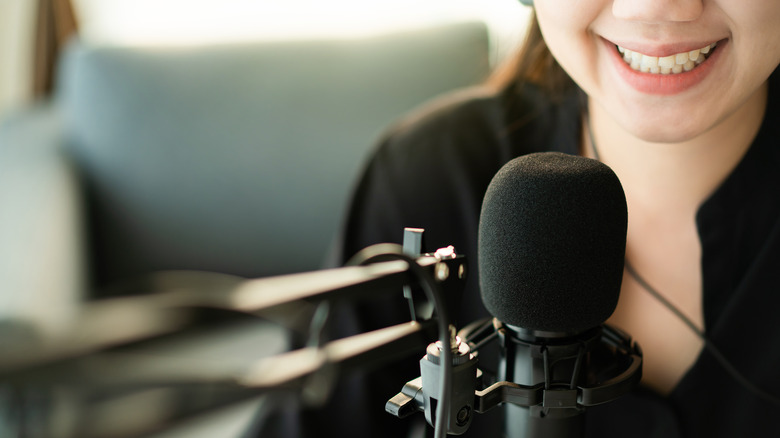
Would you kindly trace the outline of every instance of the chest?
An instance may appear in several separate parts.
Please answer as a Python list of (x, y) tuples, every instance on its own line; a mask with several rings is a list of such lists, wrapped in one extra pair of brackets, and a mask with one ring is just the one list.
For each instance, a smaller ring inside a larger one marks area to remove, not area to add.
[(616, 310), (608, 322), (622, 329), (638, 342), (644, 352), (643, 367), (643, 384), (664, 395), (669, 394), (692, 366), (700, 354), (703, 344), (699, 337), (677, 316), (636, 282), (633, 278), (626, 274), (618, 306)]
[(703, 311), (701, 265), (701, 245), (694, 217), (696, 209), (666, 208), (659, 211), (667, 214), (656, 214), (658, 210), (641, 209), (629, 199), (629, 224), (627, 238), (626, 258), (632, 269), (625, 269), (618, 306), (608, 322), (627, 332), (639, 343), (644, 353), (643, 368), (643, 384), (662, 394), (670, 393), (698, 358), (703, 344), (696, 330), (703, 331)]

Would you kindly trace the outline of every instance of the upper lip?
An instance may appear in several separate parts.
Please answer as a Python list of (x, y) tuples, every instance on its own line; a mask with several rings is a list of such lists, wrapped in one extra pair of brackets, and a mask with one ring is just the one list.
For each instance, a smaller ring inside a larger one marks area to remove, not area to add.
[(669, 43), (647, 42), (642, 42), (623, 40), (609, 40), (605, 38), (603, 39), (610, 44), (621, 46), (620, 47), (649, 56), (664, 57), (699, 49), (720, 41), (719, 39), (706, 40), (684, 41)]

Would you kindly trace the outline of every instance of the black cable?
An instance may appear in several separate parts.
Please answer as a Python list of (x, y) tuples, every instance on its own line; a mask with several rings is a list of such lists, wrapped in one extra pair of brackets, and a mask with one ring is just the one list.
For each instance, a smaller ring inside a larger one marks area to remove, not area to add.
[(638, 273), (633, 267), (628, 260), (625, 260), (624, 265), (626, 272), (644, 289), (649, 293), (658, 301), (681, 320), (696, 336), (703, 340), (707, 340), (704, 332), (696, 326), (690, 318), (689, 318), (672, 303), (668, 300), (659, 292), (655, 289), (646, 281)]
[(498, 335), (498, 332), (494, 329), (493, 318), (486, 318), (484, 319), (473, 322), (464, 327), (458, 332), (458, 336), (463, 340), (468, 343), (472, 352), (476, 352), (480, 348), (486, 344)]
[(479, 349), (486, 345), (493, 340), (498, 337), (499, 333), (498, 331), (493, 331), (492, 333), (484, 338), (478, 342), (473, 344), (474, 345), (470, 347), (473, 352), (479, 351)]

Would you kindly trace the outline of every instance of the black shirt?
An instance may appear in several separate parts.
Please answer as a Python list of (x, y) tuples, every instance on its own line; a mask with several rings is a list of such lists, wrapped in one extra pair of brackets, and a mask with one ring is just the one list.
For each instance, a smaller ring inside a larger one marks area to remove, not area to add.
[[(375, 152), (357, 189), (347, 219), (342, 251), (346, 258), (372, 243), (401, 242), (404, 227), (425, 228), (426, 250), (452, 245), (470, 261), (471, 271), (457, 318), (459, 325), (489, 316), (481, 302), (476, 269), (478, 223), (482, 199), (489, 182), (501, 166), (516, 156), (544, 150), (578, 154), (581, 128), (582, 92), (575, 89), (561, 99), (552, 99), (535, 87), (525, 86), (519, 94), (514, 86), (496, 92), (486, 88), (465, 90), (436, 100), (392, 127)], [(740, 164), (698, 211), (697, 224), (702, 247), (703, 300), (705, 331), (712, 344), (753, 384), (780, 399), (780, 123), (780, 78), (776, 72), (771, 79), (767, 112), (758, 136)], [(780, 436), (780, 407), (749, 392), (705, 349), (668, 398), (641, 388), (615, 402), (588, 410), (588, 437), (701, 437)], [(350, 415), (356, 437), (361, 424), (370, 429), (371, 436), (401, 436), (413, 421), (396, 419), (383, 412), (384, 402), (401, 389), (402, 384), (420, 374), (416, 357), (371, 374), (351, 377), (351, 397), (361, 396)], [(354, 307), (347, 321), (359, 332), (409, 320), (404, 299), (390, 299)], [(476, 417), (468, 436), (489, 436), (500, 431), (499, 412)]]

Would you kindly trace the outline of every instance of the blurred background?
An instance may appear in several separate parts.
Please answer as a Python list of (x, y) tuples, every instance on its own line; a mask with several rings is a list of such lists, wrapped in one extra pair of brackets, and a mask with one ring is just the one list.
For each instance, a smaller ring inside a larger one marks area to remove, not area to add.
[[(144, 346), (142, 353), (114, 361), (104, 347), (163, 333), (172, 321), (122, 304), (86, 314), (87, 303), (186, 288), (222, 295), (245, 280), (335, 267), (333, 253), (350, 193), (381, 133), (404, 115), (483, 82), (523, 39), (529, 11), (515, 0), (331, 0), (0, 0), (0, 343), (5, 355), (18, 352), (22, 362), (43, 352), (84, 351), (111, 365), (104, 372), (121, 380), (128, 372), (164, 376), (215, 369), (216, 374), (295, 347), (311, 327), (282, 327), (264, 322), (189, 334), (183, 342)], [(83, 389), (77, 378), (70, 393), (38, 391), (32, 401), (0, 385), (0, 435), (42, 437), (101, 436), (134, 435), (135, 427), (169, 421), (160, 413), (175, 412), (183, 404), (180, 395), (163, 392), (135, 394), (93, 407), (71, 402)], [(245, 437), (257, 424), (260, 400), (245, 406), (228, 421), (205, 420), (174, 436), (195, 436), (192, 427), (211, 437)], [(0, 360), (0, 381), (12, 365)], [(100, 424), (78, 423), (83, 418), (104, 419)], [(314, 314), (306, 310), (301, 321), (310, 322)]]
[[(113, 285), (158, 270), (194, 269), (258, 278), (326, 267), (353, 182), (382, 132), (400, 117), (433, 98), (482, 82), (522, 42), (529, 11), (515, 0), (399, 0), (395, 2), (291, 0), (0, 0), (0, 246), (1, 314), (35, 317), (54, 327), (61, 318), (51, 315), (84, 299), (121, 294)], [(38, 305), (43, 296), (50, 305)]]
[[(491, 55), (497, 60), (515, 46), (522, 37), (528, 11), (513, 0), (402, 0), (391, 2), (348, 0), (319, 1), (309, 0), (71, 0), (79, 22), (79, 33), (82, 38), (101, 44), (122, 45), (196, 45), (248, 41), (319, 38), (358, 38), (394, 30), (430, 26), (436, 24), (473, 19), (485, 21), (489, 25), (491, 37)], [(32, 93), (32, 74), (38, 0), (0, 0), (0, 114), (15, 106), (30, 101)]]

